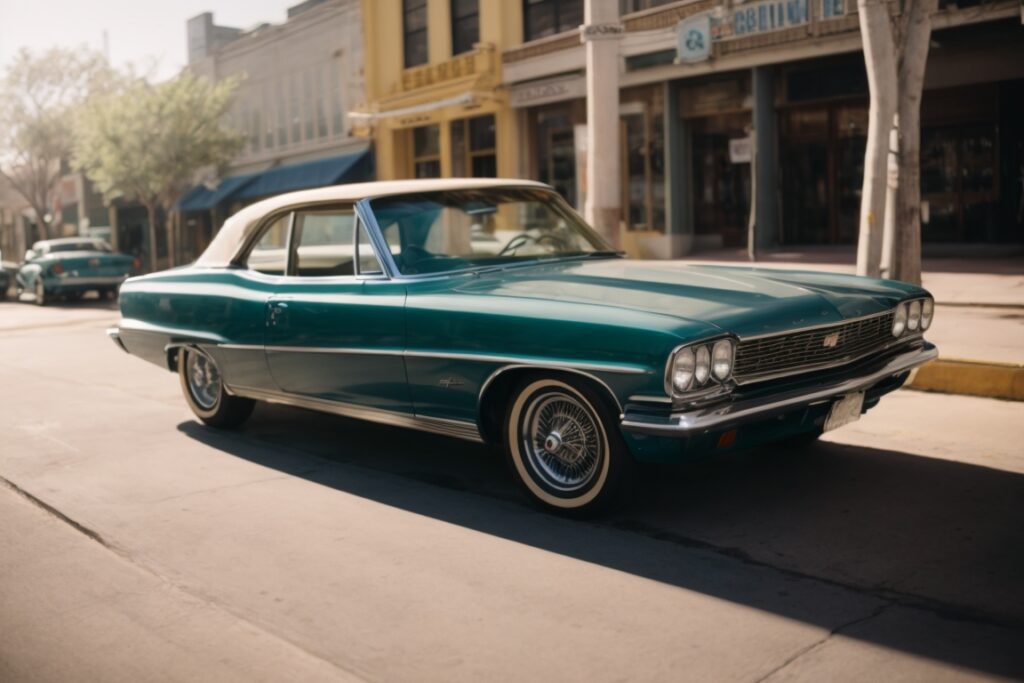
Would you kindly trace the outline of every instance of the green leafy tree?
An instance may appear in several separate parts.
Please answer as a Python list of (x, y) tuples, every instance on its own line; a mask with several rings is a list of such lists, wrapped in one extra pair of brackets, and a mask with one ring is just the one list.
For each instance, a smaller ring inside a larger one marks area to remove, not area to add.
[(47, 219), (53, 206), (57, 185), (70, 154), (72, 143), (72, 122), (74, 112), (91, 93), (110, 91), (119, 78), (99, 54), (82, 49), (71, 50), (55, 48), (39, 53), (23, 50), (16, 55), (0, 77), (0, 173), (34, 211), (43, 237), (49, 237), (52, 219)]
[[(157, 267), (156, 248), (157, 222), (159, 209), (167, 216), (183, 193), (190, 188), (197, 172), (206, 167), (222, 167), (240, 151), (244, 139), (225, 125), (225, 116), (232, 103), (239, 82), (230, 79), (215, 83), (186, 71), (173, 79), (159, 84), (138, 80), (116, 94), (90, 99), (77, 118), (72, 163), (88, 176), (108, 200), (119, 198), (138, 202), (147, 208), (150, 264), (154, 271)], [(168, 250), (173, 263), (173, 233), (168, 223)]]

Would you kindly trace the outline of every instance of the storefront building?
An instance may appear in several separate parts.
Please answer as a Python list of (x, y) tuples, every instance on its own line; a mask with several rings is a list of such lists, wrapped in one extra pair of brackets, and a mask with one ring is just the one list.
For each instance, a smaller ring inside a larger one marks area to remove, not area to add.
[(367, 102), (349, 115), (372, 141), (376, 157), (376, 171), (378, 179), (515, 176), (515, 125), (501, 81), (501, 49), (521, 39), (516, 28), (520, 9), (516, 4), (492, 0), (363, 0), (363, 12), (366, 41), (366, 74)]
[[(797, 0), (729, 5), (700, 1), (623, 0), (619, 102), (622, 187), (622, 244), (631, 254), (652, 258), (681, 256), (693, 250), (746, 246), (752, 233), (759, 247), (855, 243), (867, 125), (868, 91), (854, 0)], [(1005, 1), (966, 9), (946, 3), (936, 17), (922, 106), (922, 232), (925, 243), (1024, 244), (1024, 206), (1020, 195), (1024, 160), (1024, 34), (1017, 5)], [(585, 63), (578, 33), (568, 30), (532, 39), (503, 51), (504, 79), (524, 140), (519, 173), (551, 183), (573, 204), (582, 208), (585, 191)]]

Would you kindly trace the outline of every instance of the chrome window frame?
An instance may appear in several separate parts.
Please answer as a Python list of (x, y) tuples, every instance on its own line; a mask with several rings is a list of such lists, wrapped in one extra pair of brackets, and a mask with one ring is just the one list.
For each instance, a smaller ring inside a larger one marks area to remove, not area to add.
[[(232, 260), (231, 265), (256, 279), (272, 283), (314, 282), (319, 283), (351, 283), (355, 282), (387, 280), (391, 279), (380, 256), (380, 252), (373, 237), (373, 230), (366, 218), (367, 211), (359, 206), (367, 200), (360, 200), (356, 202), (339, 202), (335, 201), (291, 206), (264, 217), (258, 227), (236, 252), (236, 256)], [(294, 238), (298, 214), (303, 211), (328, 211), (333, 207), (338, 208), (343, 207), (353, 209), (354, 225), (352, 242), (353, 275), (304, 276), (295, 273), (297, 248)], [(281, 275), (263, 273), (249, 267), (247, 261), (252, 251), (259, 242), (266, 230), (284, 215), (289, 215), (286, 239), (287, 256), (285, 273)], [(366, 226), (374, 256), (381, 269), (379, 273), (360, 273), (359, 265), (358, 236), (360, 223)]]

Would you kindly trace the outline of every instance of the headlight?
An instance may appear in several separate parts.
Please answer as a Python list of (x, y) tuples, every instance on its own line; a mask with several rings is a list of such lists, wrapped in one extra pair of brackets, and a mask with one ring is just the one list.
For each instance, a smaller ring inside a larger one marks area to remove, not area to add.
[(895, 337), (899, 337), (905, 331), (907, 324), (907, 306), (904, 302), (897, 306), (892, 325), (892, 335)]
[(919, 326), (921, 318), (921, 303), (918, 299), (914, 301), (910, 302), (908, 309), (907, 324), (907, 329), (911, 331), (916, 331)]
[(697, 385), (702, 385), (706, 383), (711, 373), (711, 355), (706, 345), (702, 345), (697, 348), (695, 356), (695, 366), (694, 377)]
[(726, 338), (715, 343), (712, 354), (713, 368), (713, 373), (716, 378), (721, 381), (725, 381), (730, 376), (732, 367), (733, 345), (731, 341)]
[(695, 354), (691, 348), (684, 348), (677, 352), (673, 360), (672, 373), (672, 388), (677, 393), (684, 393), (689, 389), (693, 378), (695, 367)]
[(670, 360), (666, 380), (666, 389), (670, 394), (676, 396), (705, 389), (710, 389), (718, 383), (725, 383), (731, 376), (734, 352), (734, 345), (731, 339), (721, 339), (715, 342), (697, 343), (678, 348)]
[(920, 325), (922, 331), (925, 331), (930, 327), (934, 313), (934, 299), (928, 298), (923, 300), (921, 312), (921, 320)]

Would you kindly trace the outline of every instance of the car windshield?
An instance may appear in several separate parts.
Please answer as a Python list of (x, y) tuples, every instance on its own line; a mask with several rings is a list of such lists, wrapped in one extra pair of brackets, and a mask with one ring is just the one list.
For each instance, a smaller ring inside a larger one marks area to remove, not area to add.
[(443, 272), (477, 267), (510, 265), (519, 262), (616, 253), (554, 193), (546, 190), (528, 188), (490, 188), (431, 192), (385, 197), (370, 201), (374, 215), (400, 272), (405, 275)]
[(103, 242), (93, 241), (76, 241), (74, 242), (50, 243), (45, 251), (49, 253), (80, 251), (100, 251), (107, 252), (111, 251), (110, 247)]

